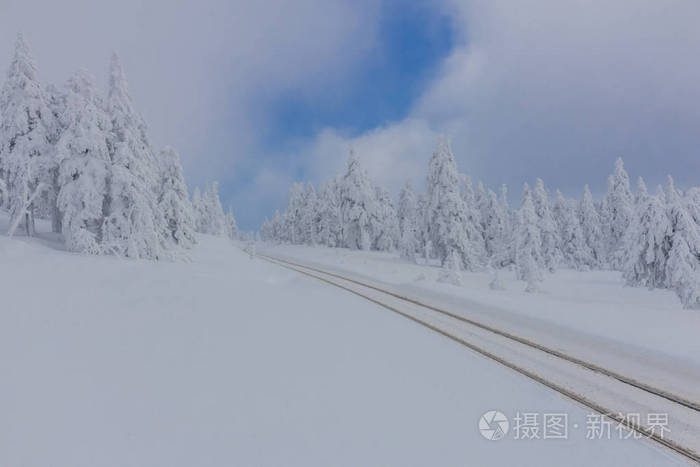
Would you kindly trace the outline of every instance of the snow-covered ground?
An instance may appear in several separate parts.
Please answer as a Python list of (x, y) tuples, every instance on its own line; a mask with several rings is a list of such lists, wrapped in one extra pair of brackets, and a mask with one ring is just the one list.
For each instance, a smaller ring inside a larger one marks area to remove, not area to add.
[[(649, 442), (629, 439), (586, 440), (586, 410), (533, 382), (355, 296), (258, 259), (252, 259), (223, 239), (202, 236), (189, 262), (153, 262), (78, 255), (62, 252), (50, 238), (31, 241), (0, 236), (0, 466), (91, 466), (352, 465), (635, 465), (685, 465), (679, 458)], [(498, 409), (511, 418), (518, 412), (569, 414), (569, 439), (515, 440), (512, 431), (502, 441), (485, 440), (476, 425), (484, 411)]]
[(355, 251), (340, 249), (286, 245), (265, 245), (258, 249), (283, 258), (289, 258), (363, 278), (379, 281), (395, 291), (439, 305), (472, 318), (590, 361), (693, 400), (700, 401), (700, 313), (683, 309), (676, 296), (670, 291), (625, 287), (619, 273), (610, 271), (581, 272), (572, 270), (562, 270), (547, 275), (539, 293), (525, 293), (525, 283), (516, 280), (512, 271), (500, 273), (505, 290), (492, 290), (489, 286), (493, 274), (462, 272), (463, 286), (436, 282), (440, 269), (435, 265), (410, 264), (393, 253)]

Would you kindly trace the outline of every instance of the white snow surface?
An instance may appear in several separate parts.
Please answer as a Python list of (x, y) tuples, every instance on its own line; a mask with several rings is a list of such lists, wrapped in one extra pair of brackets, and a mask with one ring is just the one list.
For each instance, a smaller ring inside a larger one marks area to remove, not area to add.
[[(585, 440), (585, 410), (545, 388), (442, 337), (355, 296), (244, 254), (225, 239), (201, 235), (189, 262), (155, 262), (80, 255), (61, 251), (55, 238), (34, 239), (0, 237), (0, 466), (95, 466), (352, 465), (633, 465), (644, 466), (685, 465), (682, 460), (649, 442), (637, 440)], [(498, 409), (512, 419), (516, 412), (569, 413), (570, 429), (569, 440), (485, 440), (476, 427), (484, 411)], [(321, 258), (336, 252), (306, 249)], [(675, 304), (675, 297), (661, 295), (657, 300)]]

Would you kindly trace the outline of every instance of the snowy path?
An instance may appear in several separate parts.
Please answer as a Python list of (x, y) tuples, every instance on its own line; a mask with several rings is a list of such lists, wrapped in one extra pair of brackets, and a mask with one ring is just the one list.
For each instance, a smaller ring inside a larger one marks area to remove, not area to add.
[[(242, 254), (225, 240), (202, 236), (190, 263), (147, 262), (69, 254), (56, 248), (49, 238), (43, 242), (0, 238), (0, 465), (38, 467), (49, 465), (58, 467), (276, 465), (458, 466), (469, 465), (633, 465), (644, 466), (689, 465), (680, 458), (650, 443), (632, 439), (585, 439), (588, 410), (501, 366), (464, 351), (462, 347), (345, 292)], [(491, 442), (480, 435), (477, 423), (482, 414), (491, 409), (501, 410), (512, 422), (517, 412), (567, 414), (570, 425), (568, 439), (514, 439), (512, 428), (505, 439)]]
[(654, 387), (662, 388), (687, 400), (700, 402), (700, 313), (683, 310), (672, 293), (625, 287), (618, 280), (619, 273), (562, 271), (548, 276), (543, 286), (543, 293), (529, 294), (522, 292), (524, 285), (504, 272), (503, 278), (507, 290), (490, 290), (488, 284), (491, 279), (489, 274), (463, 273), (465, 285), (460, 287), (433, 282), (438, 268), (406, 263), (392, 254), (291, 246), (268, 246), (263, 249), (272, 255), (377, 284), (390, 291), (427, 302), (477, 321), (522, 337), (625, 375)]
[[(521, 373), (603, 414), (609, 415), (617, 423), (629, 422), (627, 414), (635, 414), (641, 420), (634, 420), (629, 424), (640, 433), (700, 464), (700, 405), (691, 401), (683, 401), (657, 389), (634, 386), (632, 382), (617, 375), (617, 380), (603, 369), (594, 372), (584, 363), (569, 359), (564, 355), (547, 352), (533, 344), (463, 320), (460, 316), (425, 306), (386, 291), (373, 284), (345, 278), (341, 275), (325, 272), (319, 268), (307, 267), (300, 263), (281, 260), (268, 256), (262, 256), (279, 264), (356, 294), (417, 322)], [(664, 414), (667, 420), (668, 433), (648, 427), (644, 421), (654, 414)]]

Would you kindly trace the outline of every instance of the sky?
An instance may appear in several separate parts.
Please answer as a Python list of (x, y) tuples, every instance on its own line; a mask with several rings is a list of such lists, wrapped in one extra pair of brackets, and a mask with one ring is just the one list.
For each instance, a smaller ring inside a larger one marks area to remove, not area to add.
[(111, 51), (120, 54), (136, 105), (148, 122), (153, 145), (175, 147), (180, 153), (189, 187), (218, 179), (223, 206), (231, 205), (242, 229), (253, 230), (276, 209), (282, 209), (293, 181), (321, 182), (344, 170), (349, 148), (353, 146), (374, 181), (395, 193), (409, 179), (421, 190), (429, 158), (440, 134), (448, 135), (460, 170), (494, 188), (507, 183), (515, 203), (524, 183), (542, 177), (548, 187), (579, 198), (585, 183), (600, 197), (616, 158), (622, 156), (633, 180), (642, 175), (651, 187), (673, 174), (679, 187), (700, 186), (700, 2), (693, 0), (652, 1), (602, 0), (268, 0), (261, 2), (226, 0), (122, 0), (118, 2), (95, 0), (0, 0), (0, 67), (9, 65), (16, 33), (23, 32), (32, 49), (43, 81), (61, 85), (78, 69), (88, 69), (104, 90)]

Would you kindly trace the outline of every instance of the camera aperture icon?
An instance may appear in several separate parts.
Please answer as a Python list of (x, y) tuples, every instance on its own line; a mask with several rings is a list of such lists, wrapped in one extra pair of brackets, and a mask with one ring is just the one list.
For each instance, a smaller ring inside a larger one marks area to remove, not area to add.
[(506, 416), (501, 412), (496, 410), (492, 410), (485, 413), (481, 416), (478, 424), (479, 430), (483, 437), (489, 440), (495, 441), (504, 438), (508, 432), (509, 428), (509, 422)]

